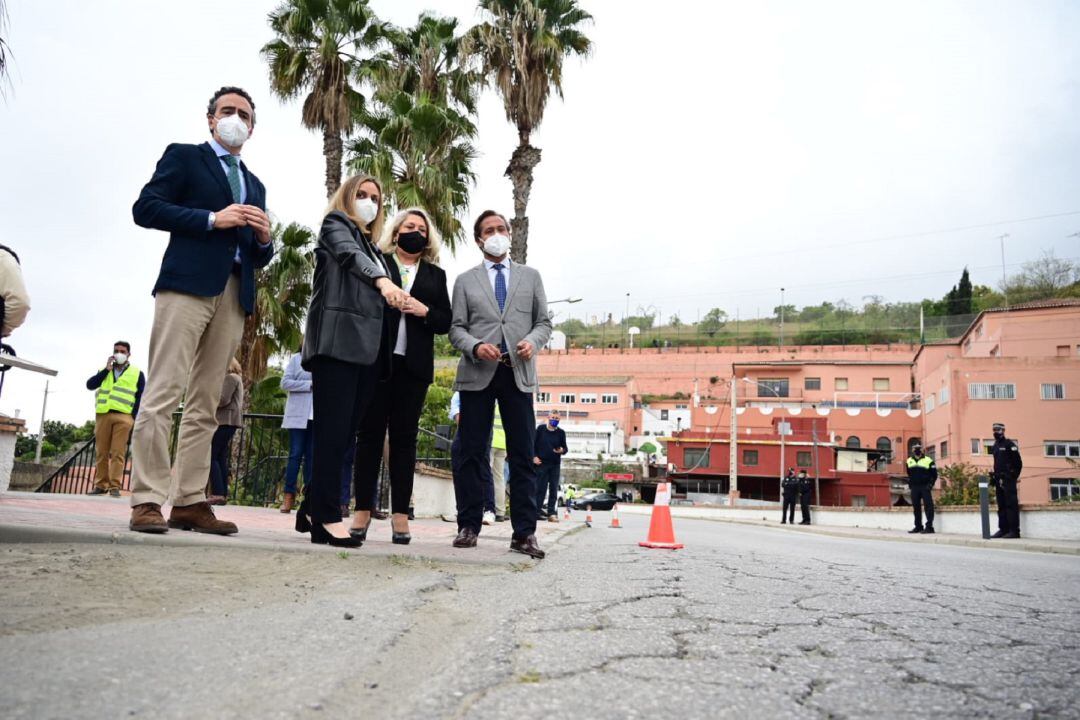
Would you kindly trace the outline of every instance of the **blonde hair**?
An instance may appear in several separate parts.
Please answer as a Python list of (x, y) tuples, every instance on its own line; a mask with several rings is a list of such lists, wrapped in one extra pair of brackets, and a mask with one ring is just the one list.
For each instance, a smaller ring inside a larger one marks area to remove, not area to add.
[[(381, 183), (373, 176), (362, 173), (352, 176), (344, 181), (330, 199), (326, 210), (325, 215), (338, 211), (344, 214), (359, 228), (373, 240), (381, 235), (384, 221), (384, 193)], [(357, 188), (365, 182), (371, 182), (378, 188), (379, 194), (378, 212), (371, 224), (367, 226), (355, 213), (355, 203)]]
[(441, 243), (441, 236), (432, 221), (428, 212), (419, 207), (409, 207), (399, 211), (385, 227), (378, 243), (378, 248), (385, 253), (395, 252), (397, 246), (396, 239), (401, 226), (409, 216), (417, 216), (423, 219), (426, 225), (428, 244), (421, 255), (421, 259), (433, 264), (438, 264), (439, 251)]
[(228, 368), (228, 372), (231, 374), (242, 374), (242, 367), (239, 361), (235, 357), (230, 360)]

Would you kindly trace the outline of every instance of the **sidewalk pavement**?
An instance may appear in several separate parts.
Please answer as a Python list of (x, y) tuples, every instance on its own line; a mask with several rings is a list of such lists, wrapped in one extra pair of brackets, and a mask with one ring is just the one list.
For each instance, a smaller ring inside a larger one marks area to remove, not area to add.
[[(783, 531), (809, 533), (844, 538), (892, 541), (985, 548), (1072, 555), (1080, 555), (1080, 541), (1029, 538), (1011, 539), (984, 539), (980, 536), (940, 533), (930, 535), (910, 534), (905, 531), (872, 528), (814, 525), (782, 525), (777, 521), (724, 517), (719, 507), (714, 516), (681, 516), (677, 506), (671, 508), (673, 520), (688, 519), (722, 522), (772, 528)], [(620, 504), (620, 513), (646, 515), (651, 514), (652, 505)], [(703, 509), (695, 505), (696, 510)]]
[[(109, 543), (166, 546), (206, 546), (301, 552), (346, 552), (377, 556), (399, 556), (459, 563), (510, 564), (532, 560), (526, 556), (508, 551), (512, 531), (509, 521), (483, 527), (476, 549), (454, 549), (451, 543), (457, 532), (456, 524), (436, 519), (418, 519), (409, 523), (413, 541), (408, 545), (392, 545), (390, 521), (373, 520), (367, 541), (360, 549), (342, 549), (312, 544), (309, 535), (294, 532), (296, 513), (284, 514), (273, 508), (226, 505), (213, 508), (217, 517), (238, 524), (239, 533), (229, 536), (218, 536), (173, 529), (158, 535), (133, 532), (127, 528), (130, 512), (129, 495), (118, 498), (64, 494), (0, 492), (0, 543)], [(559, 523), (538, 523), (537, 534), (541, 547), (549, 553), (561, 549), (560, 539), (582, 526), (583, 522), (563, 521)], [(167, 505), (162, 511), (168, 518), (169, 509)]]

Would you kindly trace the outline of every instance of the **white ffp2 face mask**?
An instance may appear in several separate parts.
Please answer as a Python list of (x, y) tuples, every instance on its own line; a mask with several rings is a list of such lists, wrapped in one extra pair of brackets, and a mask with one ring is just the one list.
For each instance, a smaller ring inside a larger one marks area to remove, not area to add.
[(126, 364), (128, 359), (128, 355), (124, 353), (114, 353), (114, 359), (117, 364), (122, 365)]
[(493, 257), (501, 257), (507, 253), (510, 249), (511, 241), (507, 235), (497, 234), (489, 237), (485, 240), (483, 248), (485, 253)]
[(368, 198), (365, 198), (356, 200), (355, 207), (357, 215), (365, 224), (369, 224), (374, 220), (378, 213), (378, 207), (372, 199)]
[(216, 126), (217, 132), (223, 142), (230, 147), (240, 147), (248, 139), (250, 132), (245, 122), (238, 115), (231, 115), (219, 119)]

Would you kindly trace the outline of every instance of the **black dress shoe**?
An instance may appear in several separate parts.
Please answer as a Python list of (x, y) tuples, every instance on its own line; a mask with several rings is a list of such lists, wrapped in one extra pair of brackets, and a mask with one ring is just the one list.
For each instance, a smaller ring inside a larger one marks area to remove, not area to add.
[(321, 523), (317, 523), (310, 526), (312, 544), (326, 544), (333, 547), (358, 548), (362, 546), (362, 541), (352, 536), (345, 538), (339, 538), (329, 533)]
[(453, 547), (460, 548), (469, 548), (476, 547), (478, 535), (476, 531), (470, 528), (462, 528), (459, 531), (453, 542)]
[(989, 537), (993, 538), (1000, 538), (1006, 535), (1006, 531), (1000, 529), (994, 533)]
[(509, 519), (506, 515), (502, 515), (496, 514), (495, 519), (496, 522), (505, 522)]
[(360, 540), (361, 542), (366, 541), (366, 537), (372, 521), (370, 516), (368, 522), (364, 528), (354, 528), (350, 527), (349, 532), (350, 536)]
[(922, 529), (922, 534), (935, 534), (935, 529), (931, 526), (927, 526), (923, 531)]
[(408, 515), (407, 513), (408, 520), (413, 521), (415, 520), (415, 512), (413, 507), (409, 507), (408, 510)]
[(920, 527), (916, 527), (911, 530), (908, 531), (908, 534), (918, 534), (924, 532), (924, 529)]
[(85, 494), (92, 496), (97, 495), (103, 495), (107, 493), (107, 490), (99, 487), (95, 487)]
[(1004, 539), (1020, 539), (1020, 533), (1017, 531), (1010, 531), (1001, 536)]
[(307, 511), (307, 501), (306, 496), (299, 506), (294, 526), (296, 531), (300, 533), (308, 533), (311, 529), (311, 523)]
[(546, 554), (538, 545), (535, 535), (530, 535), (521, 539), (515, 538), (511, 539), (510, 548), (511, 551), (528, 555), (536, 559), (543, 559)]

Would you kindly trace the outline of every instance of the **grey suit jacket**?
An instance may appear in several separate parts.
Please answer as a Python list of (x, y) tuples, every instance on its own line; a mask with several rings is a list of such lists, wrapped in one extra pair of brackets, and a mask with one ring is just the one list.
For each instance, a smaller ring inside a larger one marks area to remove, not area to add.
[(538, 388), (535, 354), (529, 361), (522, 361), (514, 351), (518, 342), (528, 340), (538, 352), (548, 341), (552, 330), (543, 283), (539, 273), (531, 267), (515, 263), (511, 265), (510, 278), (504, 311), (500, 313), (487, 270), (483, 263), (457, 277), (455, 282), (452, 301), (453, 313), (449, 336), (451, 342), (461, 353), (454, 390), (476, 391), (485, 389), (494, 377), (498, 362), (478, 360), (473, 354), (474, 347), (483, 342), (497, 345), (504, 339), (511, 356), (517, 386), (522, 392), (535, 393)]

